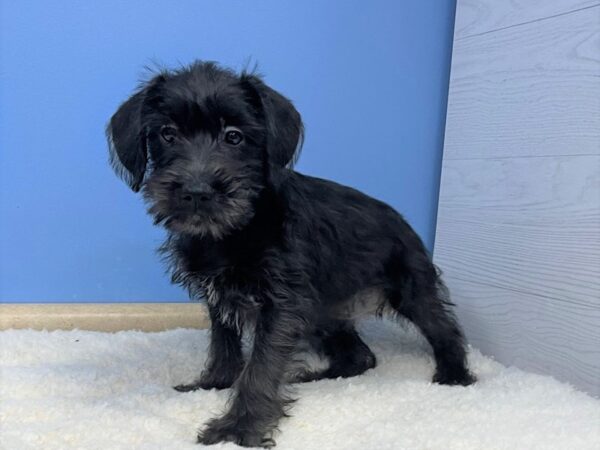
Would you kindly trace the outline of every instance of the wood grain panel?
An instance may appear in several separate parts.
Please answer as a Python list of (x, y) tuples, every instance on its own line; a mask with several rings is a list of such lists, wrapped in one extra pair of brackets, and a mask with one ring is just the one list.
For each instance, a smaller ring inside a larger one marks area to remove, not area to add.
[(458, 0), (455, 29), (455, 39), (460, 39), (505, 28), (527, 24), (537, 20), (542, 20), (566, 13), (600, 4), (597, 0), (473, 0)]
[(444, 160), (434, 260), (442, 269), (458, 308), (459, 317), (472, 344), (501, 362), (552, 375), (600, 396), (600, 363), (600, 155)]
[(600, 165), (600, 156), (581, 156), (487, 160), (449, 160), (444, 162), (435, 253), (436, 259), (450, 276), (551, 298), (558, 302), (569, 302), (600, 307)]
[[(445, 159), (525, 156), (597, 154), (600, 148), (600, 5), (524, 26), (510, 28), (472, 38), (455, 41), (454, 46), (449, 96), (444, 155)], [(493, 2), (498, 5), (506, 2)]]
[(457, 314), (470, 344), (500, 361), (542, 374), (551, 374), (561, 380), (586, 389), (594, 395), (600, 396), (600, 358), (590, 356), (597, 355), (600, 347), (600, 309), (591, 305), (566, 304), (532, 294), (506, 289), (491, 285), (474, 283), (468, 280), (451, 277), (448, 281), (449, 287), (458, 304)]

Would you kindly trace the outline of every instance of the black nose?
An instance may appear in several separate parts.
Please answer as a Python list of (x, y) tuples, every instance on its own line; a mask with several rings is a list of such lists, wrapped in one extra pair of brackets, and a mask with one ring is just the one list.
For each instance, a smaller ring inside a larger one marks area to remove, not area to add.
[(200, 182), (189, 185), (184, 186), (181, 193), (181, 197), (184, 202), (192, 204), (192, 203), (197, 204), (209, 200), (213, 197), (214, 193), (214, 188), (209, 184), (204, 182)]

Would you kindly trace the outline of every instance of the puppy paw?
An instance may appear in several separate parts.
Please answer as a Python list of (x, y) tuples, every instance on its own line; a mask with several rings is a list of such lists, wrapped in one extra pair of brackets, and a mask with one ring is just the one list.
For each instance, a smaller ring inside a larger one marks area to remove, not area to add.
[(194, 381), (193, 383), (174, 386), (174, 389), (180, 392), (187, 392), (201, 389), (205, 390), (216, 389), (220, 390), (230, 388), (233, 384), (240, 370), (233, 370), (222, 373), (215, 371), (209, 371), (203, 372), (199, 380)]
[(219, 390), (224, 389), (230, 388), (234, 382), (230, 381), (212, 380), (209, 381), (200, 380), (189, 384), (184, 384), (173, 386), (173, 389), (180, 392), (187, 392), (194, 391), (200, 389), (206, 390), (215, 389)]
[(173, 386), (173, 389), (180, 392), (187, 392), (194, 391), (200, 389), (206, 390), (215, 389), (221, 390), (222, 389), (226, 389), (231, 387), (234, 381), (224, 380), (207, 380), (201, 379), (197, 381), (189, 384), (184, 384)]
[(439, 370), (439, 368), (434, 376), (433, 381), (435, 383), (446, 385), (458, 385), (467, 386), (472, 384), (476, 382), (476, 377), (467, 370), (466, 369), (454, 370)]
[(243, 447), (257, 447), (270, 448), (275, 446), (275, 441), (271, 438), (265, 437), (265, 433), (254, 430), (248, 429), (247, 424), (240, 424), (226, 417), (211, 420), (203, 431), (198, 433), (197, 442), (204, 445), (212, 445), (221, 442), (232, 442)]
[(174, 390), (181, 392), (187, 392), (194, 391), (200, 389), (204, 389), (201, 383), (199, 382), (192, 382), (194, 383), (186, 384), (182, 384), (174, 386), (173, 387)]

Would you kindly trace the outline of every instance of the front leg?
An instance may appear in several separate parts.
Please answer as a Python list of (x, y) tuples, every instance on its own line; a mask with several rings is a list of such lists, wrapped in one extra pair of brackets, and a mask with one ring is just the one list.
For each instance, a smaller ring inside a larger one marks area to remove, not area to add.
[(243, 365), (243, 359), (241, 347), (241, 336), (239, 331), (227, 325), (222, 324), (218, 318), (217, 309), (213, 306), (209, 305), (209, 311), (211, 322), (211, 333), (209, 353), (205, 369), (201, 374), (199, 379), (190, 384), (182, 384), (174, 387), (176, 391), (185, 392), (200, 389), (223, 389), (231, 387), (241, 372)]
[(285, 412), (285, 406), (291, 401), (282, 395), (281, 389), (286, 367), (297, 344), (299, 335), (305, 328), (306, 320), (299, 314), (286, 311), (274, 306), (270, 306), (263, 310), (257, 319), (253, 351), (249, 360), (237, 382), (229, 411), (224, 416), (209, 421), (206, 428), (198, 435), (198, 442), (207, 445), (225, 441), (230, 441), (242, 446), (258, 446), (269, 447), (275, 444), (269, 435)]

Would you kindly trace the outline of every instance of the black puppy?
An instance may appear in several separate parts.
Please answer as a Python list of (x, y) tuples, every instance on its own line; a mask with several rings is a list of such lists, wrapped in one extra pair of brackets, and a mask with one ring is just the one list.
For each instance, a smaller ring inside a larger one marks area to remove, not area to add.
[[(155, 223), (164, 225), (170, 234), (162, 249), (172, 268), (173, 281), (186, 287), (194, 297), (205, 296), (211, 319), (211, 344), (206, 368), (194, 384), (177, 386), (177, 391), (235, 387), (228, 413), (209, 422), (197, 439), (206, 445), (228, 440), (244, 446), (273, 446), (272, 432), (291, 400), (283, 393), (290, 363), (301, 343), (309, 343), (329, 360), (329, 367), (317, 373), (303, 373), (295, 381), (356, 376), (375, 366), (375, 356), (355, 331), (354, 322), (359, 316), (389, 311), (413, 321), (431, 344), (437, 365), (435, 383), (468, 385), (475, 380), (467, 369), (463, 335), (450, 309), (451, 305), (444, 286), (419, 237), (394, 209), (349, 187), (307, 176), (291, 170), (302, 144), (303, 128), (300, 116), (289, 100), (265, 85), (259, 77), (248, 73), (237, 74), (208, 62), (198, 62), (180, 70), (162, 72), (143, 85), (113, 116), (107, 129), (112, 165), (136, 193), (141, 189)], [(248, 362), (244, 362), (241, 349), (242, 330), (253, 331), (254, 343)]]

